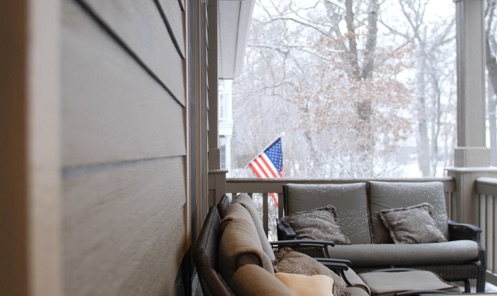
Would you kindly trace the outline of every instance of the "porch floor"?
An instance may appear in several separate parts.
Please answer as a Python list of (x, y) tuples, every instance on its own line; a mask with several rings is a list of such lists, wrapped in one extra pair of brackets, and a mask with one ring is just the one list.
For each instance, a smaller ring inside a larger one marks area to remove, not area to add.
[[(488, 282), (485, 285), (485, 293), (497, 293), (497, 286), (494, 285)], [(476, 293), (476, 286), (472, 285), (471, 287), (471, 291), (472, 293)]]

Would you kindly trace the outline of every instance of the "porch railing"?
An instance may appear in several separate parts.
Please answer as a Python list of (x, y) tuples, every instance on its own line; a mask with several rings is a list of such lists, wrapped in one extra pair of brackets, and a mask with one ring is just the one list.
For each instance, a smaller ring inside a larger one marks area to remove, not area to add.
[(481, 238), (481, 242), (486, 251), (487, 271), (487, 281), (497, 285), (497, 243), (495, 233), (497, 230), (497, 179), (482, 177), (475, 180), (475, 191), (477, 196), (478, 210), (478, 216), (479, 226), (482, 230)]

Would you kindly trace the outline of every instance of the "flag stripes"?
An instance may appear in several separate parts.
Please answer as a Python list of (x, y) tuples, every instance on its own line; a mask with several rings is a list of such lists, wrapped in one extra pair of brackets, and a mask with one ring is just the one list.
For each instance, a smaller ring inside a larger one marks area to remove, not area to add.
[(282, 177), (282, 173), (277, 173), (277, 170), (273, 164), (269, 159), (266, 154), (260, 154), (253, 160), (249, 164), (249, 165), (258, 178), (278, 178)]
[[(281, 137), (280, 137), (271, 144), (271, 145), (249, 162), (249, 166), (258, 178), (283, 178), (283, 159)], [(275, 205), (278, 207), (277, 194), (273, 193), (270, 193), (272, 199)]]

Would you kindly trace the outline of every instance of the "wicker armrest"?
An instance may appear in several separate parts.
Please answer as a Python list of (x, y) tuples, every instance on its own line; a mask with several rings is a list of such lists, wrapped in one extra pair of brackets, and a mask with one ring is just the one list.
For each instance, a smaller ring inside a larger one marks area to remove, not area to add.
[(315, 258), (317, 259), (315, 260), (324, 265), (330, 269), (335, 270), (348, 270), (350, 266), (345, 263), (340, 262), (336, 262), (332, 260), (321, 260), (324, 259), (331, 259), (329, 258)]
[[(348, 267), (350, 267), (352, 263), (351, 262), (351, 261), (346, 259), (330, 258), (315, 258), (315, 259), (324, 264), (328, 263), (328, 262), (332, 264), (334, 263), (346, 265)], [(345, 270), (347, 270), (346, 268)]]
[(350, 261), (348, 262), (349, 264), (338, 262), (334, 259), (326, 258), (316, 258), (316, 260), (340, 276), (345, 282), (347, 286), (352, 286), (348, 279), (347, 278), (344, 272), (345, 271), (349, 269)]
[(296, 234), (295, 232), (290, 225), (283, 223), (280, 219), (276, 219), (277, 233), (278, 239), (281, 240), (291, 240), (296, 239)]
[[(270, 242), (271, 246), (276, 250), (284, 247), (289, 247), (297, 251), (308, 254), (312, 257), (320, 257), (325, 256), (326, 258), (330, 258), (330, 255), (328, 251), (328, 246), (332, 247), (336, 244), (330, 241), (308, 240), (279, 240)], [(318, 252), (318, 254), (314, 255), (314, 252), (311, 254), (303, 250), (310, 250), (308, 249), (314, 250)]]
[(449, 225), (449, 239), (452, 240), (460, 240), (464, 239), (471, 240), (478, 242), (479, 242), (479, 234), (483, 231), (478, 227), (476, 226), (471, 224), (457, 223), (453, 221), (449, 220), (448, 227)]

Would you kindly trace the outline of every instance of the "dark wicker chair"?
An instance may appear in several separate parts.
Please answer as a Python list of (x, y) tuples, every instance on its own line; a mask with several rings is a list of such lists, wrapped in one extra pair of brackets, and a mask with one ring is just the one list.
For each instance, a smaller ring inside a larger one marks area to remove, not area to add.
[[(219, 230), (220, 222), (231, 202), (227, 196), (224, 196), (218, 204), (210, 208), (205, 220), (197, 241), (193, 249), (193, 257), (203, 293), (207, 296), (216, 296), (235, 295), (229, 287), (217, 270), (218, 245), (219, 245), (220, 234)], [(320, 246), (322, 248), (328, 246), (330, 242), (310, 241), (292, 241), (284, 242), (280, 241), (272, 243), (273, 248), (276, 249), (289, 246), (296, 249), (303, 245)], [(325, 258), (321, 258), (320, 262), (329, 268), (342, 275), (344, 270), (348, 269), (349, 260), (336, 260)], [(222, 217), (220, 211), (224, 213)]]
[(216, 206), (212, 206), (209, 211), (197, 241), (193, 249), (193, 257), (197, 270), (204, 295), (209, 296), (230, 296), (234, 295), (226, 283), (218, 272), (216, 267), (217, 263), (217, 254), (219, 238), (217, 237), (219, 233), (218, 230), (221, 220)]
[(230, 198), (226, 195), (223, 195), (222, 197), (216, 206), (218, 206), (217, 207), (219, 214), (221, 220), (225, 217), (228, 209), (231, 203), (231, 202)]

